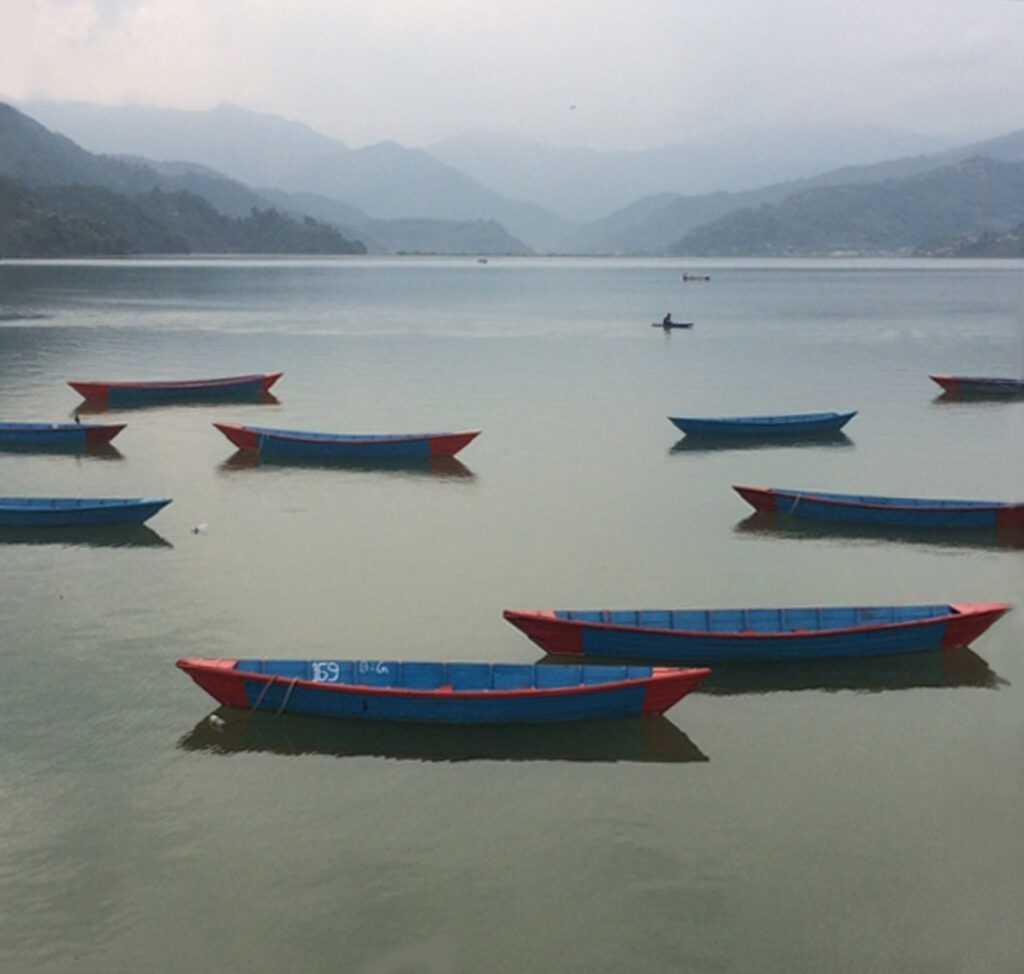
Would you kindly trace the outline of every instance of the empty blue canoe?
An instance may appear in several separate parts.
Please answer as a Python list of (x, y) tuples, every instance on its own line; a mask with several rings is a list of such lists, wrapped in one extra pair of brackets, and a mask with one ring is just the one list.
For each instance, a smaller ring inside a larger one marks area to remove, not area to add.
[(69, 385), (88, 401), (104, 403), (110, 406), (126, 406), (178, 402), (199, 402), (232, 399), (252, 399), (267, 395), (270, 389), (283, 373), (251, 374), (204, 379), (141, 381), (69, 381)]
[(68, 422), (56, 423), (34, 422), (0, 422), (0, 449), (25, 450), (85, 450), (90, 447), (107, 444), (123, 429), (125, 424), (87, 424)]
[(395, 434), (331, 433), (278, 429), (227, 423), (213, 423), (239, 449), (253, 451), (263, 455), (295, 458), (328, 459), (409, 459), (453, 456), (479, 435), (479, 430), (452, 432)]
[(756, 437), (787, 436), (822, 433), (838, 431), (856, 415), (856, 411), (842, 412), (825, 412), (753, 416), (715, 417), (689, 417), (673, 416), (667, 417), (675, 426), (688, 435), (713, 436), (752, 436)]
[(139, 524), (151, 517), (170, 502), (171, 498), (103, 498), (81, 497), (0, 497), (0, 526), (32, 526), (65, 527), (84, 525)]
[(732, 609), (506, 610), (503, 617), (549, 653), (610, 659), (660, 661), (686, 665), (715, 665), (719, 663), (854, 658), (956, 649), (969, 644), (1011, 608), (1005, 603), (752, 608)]
[(610, 666), (354, 660), (220, 659), (182, 658), (175, 663), (220, 704), (241, 709), (353, 719), (468, 724), (537, 723), (628, 717), (662, 713), (693, 689), (711, 671), (705, 668), (668, 668), (644, 666)]
[(929, 528), (1024, 528), (1024, 504), (984, 500), (970, 500), (845, 494), (816, 491), (734, 485), (734, 490), (758, 511), (788, 516), (866, 524)]

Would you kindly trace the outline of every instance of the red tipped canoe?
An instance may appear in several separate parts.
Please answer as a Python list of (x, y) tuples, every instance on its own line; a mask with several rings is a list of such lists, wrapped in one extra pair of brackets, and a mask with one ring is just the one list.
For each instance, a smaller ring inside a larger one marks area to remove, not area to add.
[(383, 434), (356, 434), (298, 431), (224, 423), (213, 423), (238, 448), (257, 452), (262, 455), (302, 459), (405, 459), (453, 456), (479, 435), (479, 430), (439, 433)]
[(1005, 603), (973, 604), (761, 608), (739, 609), (506, 610), (503, 617), (549, 653), (611, 659), (661, 661), (689, 665), (713, 665), (717, 663), (866, 657), (946, 650), (967, 646), (1011, 608)]
[(678, 668), (621, 665), (609, 666), (314, 659), (218, 659), (182, 658), (175, 664), (222, 705), (243, 709), (364, 720), (470, 724), (539, 723), (657, 715), (675, 704), (711, 672), (705, 668)]
[(1001, 398), (1012, 398), (1024, 395), (1024, 379), (1005, 377), (960, 376), (945, 375), (931, 375), (930, 378), (951, 395), (959, 395)]
[(841, 494), (811, 490), (768, 488), (734, 485), (734, 490), (756, 510), (768, 513), (811, 519), (871, 525), (933, 529), (1003, 529), (1024, 527), (1024, 503), (993, 501)]
[(69, 381), (69, 385), (87, 400), (105, 402), (111, 406), (122, 405), (126, 406), (168, 402), (211, 401), (254, 398), (266, 394), (283, 373), (250, 374), (206, 379), (143, 381)]

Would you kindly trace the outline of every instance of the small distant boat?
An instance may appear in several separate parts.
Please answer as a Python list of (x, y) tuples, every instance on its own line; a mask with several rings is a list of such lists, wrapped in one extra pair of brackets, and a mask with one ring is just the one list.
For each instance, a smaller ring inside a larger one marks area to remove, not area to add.
[(111, 406), (169, 402), (210, 401), (253, 398), (266, 394), (283, 373), (278, 373), (252, 374), (206, 379), (146, 381), (69, 381), (69, 385), (87, 400), (104, 402)]
[(753, 416), (719, 417), (667, 417), (675, 426), (688, 435), (737, 436), (770, 437), (820, 433), (837, 431), (856, 415), (856, 411), (842, 413), (830, 412)]
[(95, 424), (27, 422), (0, 422), (0, 449), (84, 450), (90, 447), (108, 444), (124, 428), (126, 424)]
[(325, 459), (404, 459), (453, 456), (479, 435), (479, 430), (452, 432), (396, 434), (353, 434), (314, 432), (268, 428), (227, 423), (213, 423), (238, 448), (257, 452), (261, 454)]
[(104, 498), (82, 497), (0, 497), (0, 526), (70, 527), (84, 525), (140, 524), (150, 518), (170, 502), (171, 498)]
[(1003, 398), (1011, 398), (1024, 396), (1024, 379), (1005, 377), (994, 377), (931, 375), (930, 378), (951, 395)]
[(995, 501), (856, 495), (815, 491), (734, 485), (733, 489), (758, 511), (790, 516), (867, 524), (929, 528), (1024, 528), (1024, 503), (1011, 503)]
[(714, 665), (718, 663), (863, 657), (954, 649), (968, 645), (1011, 608), (1005, 603), (724, 609), (554, 610), (506, 610), (503, 617), (549, 653), (626, 660), (653, 660), (682, 664)]
[(711, 280), (711, 274), (683, 273), (682, 280), (688, 282), (692, 282), (699, 281), (703, 282)]
[(705, 668), (668, 668), (644, 666), (587, 666), (571, 665), (304, 659), (221, 659), (181, 658), (175, 664), (222, 705), (249, 710), (364, 720), (470, 724), (532, 723), (573, 721), (661, 714), (697, 686), (711, 671)]
[(671, 322), (653, 322), (651, 327), (658, 327), (666, 329), (664, 330), (677, 329), (689, 329), (694, 327), (693, 321), (685, 322), (669, 321)]

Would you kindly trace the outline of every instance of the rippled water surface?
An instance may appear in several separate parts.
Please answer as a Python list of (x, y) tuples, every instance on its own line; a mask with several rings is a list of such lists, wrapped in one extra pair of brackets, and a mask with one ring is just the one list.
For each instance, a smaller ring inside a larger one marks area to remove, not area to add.
[[(1024, 545), (1012, 535), (940, 535), (780, 525), (754, 516), (730, 486), (748, 484), (873, 493), (1024, 500), (1024, 403), (946, 401), (928, 373), (1022, 374), (1021, 262), (862, 262), (704, 263), (710, 282), (682, 282), (683, 267), (670, 261), (353, 259), (334, 261), (164, 261), (0, 264), (0, 420), (64, 420), (81, 403), (67, 379), (200, 377), (283, 370), (272, 401), (83, 412), (82, 420), (128, 423), (109, 450), (77, 455), (0, 453), (0, 495), (170, 495), (174, 502), (136, 532), (0, 532), (0, 736), (0, 971), (623, 972), (1019, 971), (1024, 949), (1024, 611), (1011, 612), (968, 650), (893, 660), (723, 668), (662, 718), (564, 727), (464, 729), (358, 725), (220, 711), (172, 665), (182, 655), (537, 661), (542, 653), (500, 618), (503, 607), (611, 608), (1022, 601)], [(453, 462), (335, 467), (252, 464), (212, 427), (214, 420), (326, 431), (483, 430)], [(666, 417), (858, 409), (839, 438), (768, 446), (688, 443)], [(670, 335), (650, 326), (668, 311), (696, 327)]]

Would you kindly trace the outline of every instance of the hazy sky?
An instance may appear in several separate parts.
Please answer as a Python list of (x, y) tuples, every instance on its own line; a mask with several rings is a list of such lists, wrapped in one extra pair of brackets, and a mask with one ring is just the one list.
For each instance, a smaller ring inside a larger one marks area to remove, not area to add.
[(969, 139), (1024, 128), (1024, 3), (1013, 0), (2, 0), (0, 15), (0, 101), (45, 98), (206, 109), (224, 101), (302, 121), (355, 147), (388, 138), (415, 147), (466, 130), (484, 130), (598, 148), (642, 148), (697, 139), (716, 130), (775, 123), (874, 125)]

